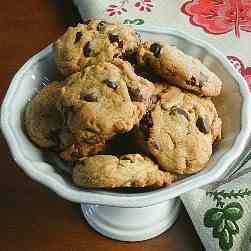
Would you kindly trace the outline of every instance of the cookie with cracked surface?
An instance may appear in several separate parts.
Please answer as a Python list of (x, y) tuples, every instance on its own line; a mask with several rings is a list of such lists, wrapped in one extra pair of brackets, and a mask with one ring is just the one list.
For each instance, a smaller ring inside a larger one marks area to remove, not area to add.
[(112, 23), (100, 20), (93, 20), (85, 24), (79, 24), (75, 27), (69, 27), (65, 33), (53, 44), (55, 61), (60, 72), (65, 76), (72, 74), (72, 73), (80, 71), (80, 69), (88, 65), (95, 64), (101, 61), (111, 61), (115, 57), (122, 56), (126, 58), (129, 54), (133, 54), (140, 42), (139, 36), (133, 28), (117, 23)]
[(163, 78), (168, 81), (180, 87), (193, 92), (201, 96), (216, 96), (220, 94), (222, 86), (222, 82), (219, 78), (197, 59), (185, 54), (181, 51), (174, 47), (166, 43), (157, 43), (145, 42), (140, 48), (138, 52), (138, 61), (140, 65), (145, 65), (151, 68)]
[(67, 78), (64, 82), (64, 86), (61, 90), (59, 108), (67, 117), (67, 125), (70, 131), (82, 142), (92, 144), (103, 143), (114, 135), (127, 132), (133, 128), (143, 116), (147, 108), (151, 96), (154, 90), (154, 86), (151, 82), (139, 77), (133, 72), (133, 68), (127, 63), (120, 60), (116, 60), (112, 63), (104, 62), (86, 68), (84, 72), (76, 73)]
[(26, 131), (29, 137), (34, 143), (40, 147), (45, 148), (53, 148), (54, 151), (58, 152), (61, 158), (68, 161), (74, 161), (80, 158), (93, 155), (102, 152), (105, 147), (104, 144), (99, 143), (97, 144), (90, 144), (77, 141), (79, 140), (65, 127), (65, 115), (58, 108), (59, 97), (61, 92), (62, 84), (58, 82), (54, 82), (43, 88), (36, 96), (35, 95), (27, 105), (24, 116), (24, 123)]
[(35, 95), (27, 105), (24, 115), (24, 123), (26, 131), (30, 139), (36, 144), (41, 147), (45, 148), (54, 147), (58, 145), (58, 140), (54, 137), (57, 133), (62, 127), (64, 120), (61, 114), (57, 109), (56, 105), (62, 86), (59, 82), (53, 82), (47, 86), (42, 89), (39, 93)]
[(220, 139), (221, 135), (221, 120), (218, 116), (216, 109), (210, 98), (200, 97), (190, 93), (185, 92), (176, 87), (172, 86), (160, 94), (160, 99), (154, 109), (146, 114), (141, 121), (139, 127), (136, 131), (136, 137), (138, 142), (143, 146), (145, 151), (152, 154), (163, 169), (172, 172), (183, 174), (195, 173), (204, 168), (212, 153), (212, 145), (214, 141)]
[(108, 188), (131, 187), (159, 187), (166, 186), (174, 182), (176, 178), (176, 176), (167, 172), (159, 170), (158, 165), (154, 163), (151, 159), (145, 156), (138, 154), (130, 154), (119, 157), (108, 155), (97, 155), (86, 159), (80, 163), (75, 166), (73, 170), (73, 180), (76, 185), (86, 188)]

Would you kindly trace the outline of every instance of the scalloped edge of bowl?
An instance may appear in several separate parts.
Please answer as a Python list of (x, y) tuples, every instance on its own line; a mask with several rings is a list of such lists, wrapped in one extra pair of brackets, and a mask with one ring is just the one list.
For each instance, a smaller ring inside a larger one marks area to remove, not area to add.
[(19, 80), (22, 76), (24, 72), (36, 62), (48, 56), (52, 51), (52, 45), (50, 45), (32, 57), (21, 67), (13, 78), (2, 105), (1, 110), (1, 128), (10, 149), (13, 157), (16, 162), (30, 178), (46, 186), (62, 197), (73, 202), (104, 205), (122, 207), (144, 207), (160, 203), (171, 199), (191, 190), (208, 184), (218, 179), (241, 154), (248, 142), (251, 132), (251, 118), (248, 117), (248, 107), (251, 107), (251, 95), (244, 79), (234, 68), (228, 61), (224, 55), (208, 43), (179, 31), (172, 29), (160, 29), (156, 27), (148, 29), (136, 29), (139, 31), (155, 34), (167, 34), (179, 37), (195, 45), (204, 49), (218, 59), (231, 76), (239, 83), (240, 93), (243, 99), (241, 118), (241, 128), (240, 132), (236, 138), (234, 143), (229, 151), (223, 155), (212, 169), (202, 175), (206, 176), (202, 179), (201, 175), (194, 175), (192, 179), (189, 179), (182, 183), (177, 182), (169, 187), (149, 192), (128, 194), (91, 190), (77, 191), (65, 186), (52, 177), (36, 169), (36, 165), (49, 165), (45, 162), (35, 162), (26, 159), (23, 154), (17, 143), (12, 129), (8, 122), (8, 118), (10, 114), (8, 110), (8, 104), (10, 97), (14, 94)]

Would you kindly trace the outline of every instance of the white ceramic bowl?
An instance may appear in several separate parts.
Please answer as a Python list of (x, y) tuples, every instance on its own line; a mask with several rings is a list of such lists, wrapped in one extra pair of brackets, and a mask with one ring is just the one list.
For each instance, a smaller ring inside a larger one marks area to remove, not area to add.
[(207, 168), (197, 174), (183, 179), (168, 187), (147, 192), (135, 193), (131, 193), (115, 192), (103, 190), (90, 190), (80, 189), (74, 186), (55, 171), (54, 167), (50, 164), (46, 162), (40, 149), (31, 143), (25, 134), (22, 128), (21, 118), (25, 105), (31, 96), (33, 96), (40, 84), (40, 77), (45, 76), (52, 80), (57, 79), (57, 73), (53, 58), (51, 45), (31, 58), (16, 74), (11, 83), (2, 105), (1, 118), (1, 127), (15, 160), (28, 176), (50, 188), (65, 199), (76, 202), (124, 207), (141, 207), (153, 205), (176, 197), (183, 193), (207, 184), (216, 180), (225, 172), (233, 161), (237, 159), (245, 147), (251, 131), (251, 122), (248, 110), (251, 105), (249, 92), (244, 80), (235, 70), (223, 55), (214, 48), (204, 42), (174, 30), (166, 29), (165, 31), (159, 32), (152, 32), (145, 30), (140, 31), (144, 38), (156, 40), (166, 40), (175, 45), (186, 53), (198, 58), (222, 79), (224, 84), (221, 96), (214, 99), (220, 115), (223, 121), (223, 139), (214, 153), (208, 164)]

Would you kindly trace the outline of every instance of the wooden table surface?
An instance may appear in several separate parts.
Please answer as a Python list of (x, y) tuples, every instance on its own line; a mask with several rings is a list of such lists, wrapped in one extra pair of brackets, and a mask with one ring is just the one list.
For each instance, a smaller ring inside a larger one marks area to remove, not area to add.
[[(128, 243), (111, 240), (100, 235), (90, 228), (81, 215), (79, 205), (66, 201), (41, 185), (34, 182), (21, 171), (12, 159), (3, 136), (0, 135), (1, 168), (0, 183), (0, 196), (1, 200), (0, 213), (0, 251), (19, 250), (26, 251), (63, 250), (67, 251), (74, 250), (84, 251), (88, 250), (97, 251), (110, 250), (123, 251), (127, 250), (148, 251), (176, 251), (203, 250), (201, 243), (184, 208), (177, 222), (171, 229), (155, 239), (137, 243)], [(7, 0), (1, 2), (0, 17), (0, 99), (1, 103), (5, 93), (14, 74), (25, 61), (57, 38), (64, 31), (67, 26), (76, 24), (79, 20), (79, 16), (70, 1), (50, 0), (25, 0), (21, 1)]]

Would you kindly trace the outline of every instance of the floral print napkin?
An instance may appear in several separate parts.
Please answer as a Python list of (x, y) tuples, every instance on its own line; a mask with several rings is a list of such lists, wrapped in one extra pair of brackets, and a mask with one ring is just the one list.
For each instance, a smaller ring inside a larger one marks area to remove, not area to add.
[[(245, 78), (251, 90), (251, 0), (94, 0), (74, 0), (83, 19), (97, 18), (111, 20), (115, 20), (138, 27), (145, 27), (149, 29), (167, 28), (174, 28), (192, 35), (208, 42), (223, 52), (239, 73)], [(225, 180), (203, 188), (194, 190), (181, 196), (185, 206), (206, 249), (210, 251), (223, 250), (249, 250), (251, 241), (251, 164), (251, 147), (248, 147), (241, 159), (236, 163), (234, 163), (234, 168), (240, 169), (237, 173)]]
[(206, 187), (194, 190), (182, 195), (181, 198), (200, 238), (203, 243), (205, 248), (210, 251), (219, 250), (227, 250), (246, 251), (251, 250), (251, 186), (250, 182), (251, 178), (251, 147), (249, 146), (248, 148), (239, 160), (231, 166), (238, 171), (223, 180), (214, 183)]
[(251, 48), (250, 44), (251, 40), (251, 0), (167, 0), (78, 0), (74, 0), (83, 19), (87, 19), (95, 17), (99, 18), (115, 20), (138, 27), (157, 28), (155, 27), (163, 28), (168, 27), (177, 29), (209, 42), (225, 54), (247, 81), (250, 86), (251, 84)]

